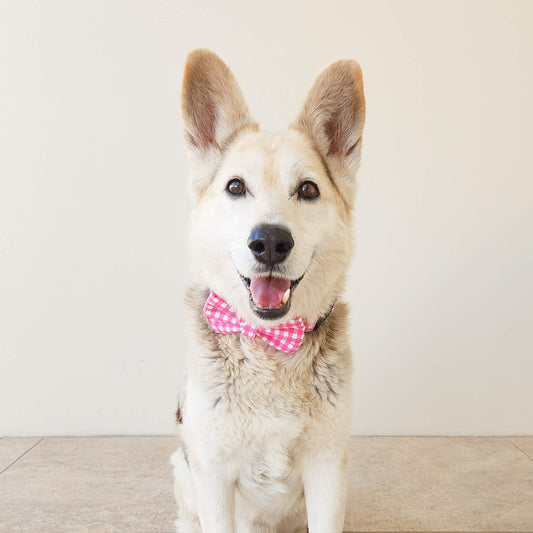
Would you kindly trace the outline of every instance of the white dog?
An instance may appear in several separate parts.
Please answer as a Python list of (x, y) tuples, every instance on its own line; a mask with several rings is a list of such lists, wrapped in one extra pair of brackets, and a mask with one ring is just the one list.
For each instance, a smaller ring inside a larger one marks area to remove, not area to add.
[(182, 103), (194, 201), (190, 245), (195, 283), (186, 297), (191, 317), (186, 372), (180, 393), (177, 415), (180, 444), (172, 459), (175, 470), (175, 493), (178, 504), (178, 533), (296, 533), (333, 533), (342, 532), (346, 497), (346, 450), (351, 410), (351, 358), (347, 336), (347, 305), (339, 301), (352, 251), (352, 213), (356, 171), (359, 164), (365, 108), (361, 71), (355, 60), (336, 61), (318, 76), (297, 119), (285, 133), (262, 133), (250, 115), (234, 76), (220, 58), (209, 50), (195, 50), (188, 56), (183, 83)]

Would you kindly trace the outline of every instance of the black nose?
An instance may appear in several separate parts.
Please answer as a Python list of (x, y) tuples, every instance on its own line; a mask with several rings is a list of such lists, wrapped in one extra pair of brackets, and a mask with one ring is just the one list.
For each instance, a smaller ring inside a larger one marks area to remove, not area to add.
[(285, 228), (281, 226), (264, 224), (253, 228), (248, 239), (248, 246), (258, 261), (270, 266), (283, 262), (289, 254), (294, 245), (294, 242), (290, 232)]

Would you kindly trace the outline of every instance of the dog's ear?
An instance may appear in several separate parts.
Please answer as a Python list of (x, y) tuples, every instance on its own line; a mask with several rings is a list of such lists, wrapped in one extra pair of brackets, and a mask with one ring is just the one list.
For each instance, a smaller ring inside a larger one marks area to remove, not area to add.
[(365, 102), (361, 69), (355, 60), (339, 60), (328, 67), (317, 77), (308, 94), (303, 107), (296, 122), (293, 126), (307, 133), (314, 141), (320, 153), (334, 174), (341, 179), (345, 178), (353, 180), (353, 174), (359, 165), (362, 134), (365, 116)]
[(185, 138), (193, 168), (193, 187), (198, 193), (208, 185), (206, 181), (209, 168), (197, 168), (208, 165), (214, 171), (224, 150), (239, 131), (246, 127), (257, 128), (250, 115), (241, 91), (233, 74), (224, 62), (214, 53), (206, 49), (196, 49), (189, 54), (185, 67), (182, 91), (182, 111), (185, 128)]

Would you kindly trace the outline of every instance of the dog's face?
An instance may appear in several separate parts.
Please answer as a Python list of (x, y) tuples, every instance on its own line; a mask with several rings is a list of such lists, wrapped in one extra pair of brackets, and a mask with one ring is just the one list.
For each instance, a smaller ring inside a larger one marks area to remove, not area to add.
[(214, 54), (206, 50), (196, 50), (188, 57), (182, 96), (194, 202), (191, 244), (193, 271), (207, 287), (220, 295), (244, 318), (253, 324), (272, 325), (300, 316), (311, 322), (326, 314), (342, 289), (352, 248), (351, 220), (356, 170), (359, 162), (364, 111), (364, 100), (359, 66), (353, 61), (338, 61), (321, 74), (312, 88), (298, 120), (288, 131), (276, 134), (261, 132), (251, 119), (235, 79), (225, 64)]

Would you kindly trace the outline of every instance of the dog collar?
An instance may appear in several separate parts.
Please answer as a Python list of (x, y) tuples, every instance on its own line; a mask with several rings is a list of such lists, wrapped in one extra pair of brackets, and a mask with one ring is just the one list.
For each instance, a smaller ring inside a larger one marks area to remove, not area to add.
[(335, 300), (335, 301), (332, 305), (327, 313), (318, 319), (314, 326), (313, 331), (316, 331), (325, 321), (333, 311), (335, 308), (337, 304), (337, 300)]
[(251, 338), (259, 337), (268, 344), (278, 350), (290, 355), (298, 349), (303, 341), (304, 334), (315, 330), (319, 327), (334, 309), (335, 303), (326, 316), (313, 323), (307, 323), (302, 318), (297, 317), (287, 322), (271, 328), (258, 327), (241, 319), (226, 301), (212, 291), (206, 300), (203, 311), (208, 323), (216, 333), (227, 334), (239, 332)]

